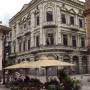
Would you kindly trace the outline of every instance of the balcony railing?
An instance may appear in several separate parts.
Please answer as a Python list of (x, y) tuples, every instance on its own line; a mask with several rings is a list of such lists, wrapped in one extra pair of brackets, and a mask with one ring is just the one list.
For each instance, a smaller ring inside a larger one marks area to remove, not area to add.
[(55, 22), (53, 21), (51, 22), (47, 22), (43, 23), (43, 28), (56, 28), (57, 26)]
[(73, 50), (82, 51), (87, 51), (87, 48), (85, 46), (84, 48), (76, 47), (75, 48), (71, 46), (67, 46), (59, 45), (55, 45), (51, 46), (47, 46), (35, 47), (31, 48), (31, 50), (29, 51), (33, 52), (37, 52), (41, 51), (45, 50), (43, 51), (54, 50), (58, 50), (65, 51), (63, 50), (68, 51), (75, 51)]

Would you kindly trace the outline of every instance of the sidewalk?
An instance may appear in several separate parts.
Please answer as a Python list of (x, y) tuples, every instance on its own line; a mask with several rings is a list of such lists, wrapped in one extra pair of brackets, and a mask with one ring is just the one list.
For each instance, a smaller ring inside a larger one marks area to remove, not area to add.
[(90, 74), (83, 74), (85, 75), (81, 74), (83, 75), (75, 75), (71, 77), (75, 78), (74, 77), (79, 80), (81, 81), (81, 86), (82, 86), (80, 90), (90, 90), (90, 82), (87, 81), (90, 80)]

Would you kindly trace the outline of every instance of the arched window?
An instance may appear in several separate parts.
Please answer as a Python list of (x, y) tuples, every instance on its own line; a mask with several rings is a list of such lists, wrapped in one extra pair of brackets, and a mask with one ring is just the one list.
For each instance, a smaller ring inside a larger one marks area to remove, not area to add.
[(46, 21), (48, 22), (53, 21), (53, 10), (50, 8), (48, 8), (46, 12)]
[(83, 73), (87, 73), (88, 71), (87, 66), (88, 68), (88, 63), (87, 65), (88, 61), (87, 63), (87, 58), (88, 57), (84, 56), (82, 58), (82, 67)]
[(74, 68), (75, 73), (77, 73), (78, 75), (79, 71), (79, 58), (77, 56), (73, 56), (73, 62), (76, 66)]
[(66, 62), (70, 62), (70, 57), (67, 55), (66, 54), (63, 58), (64, 61)]

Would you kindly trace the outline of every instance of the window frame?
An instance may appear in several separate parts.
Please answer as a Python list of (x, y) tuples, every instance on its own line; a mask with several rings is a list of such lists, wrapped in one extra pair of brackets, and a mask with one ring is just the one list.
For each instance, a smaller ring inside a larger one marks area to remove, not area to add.
[[(69, 19), (71, 20), (69, 22), (71, 23), (69, 24), (74, 26), (75, 24), (75, 16), (70, 15)], [(72, 18), (73, 19), (71, 19), (71, 18)]]
[[(65, 13), (61, 13), (61, 22), (62, 24), (66, 24), (67, 21), (66, 21), (66, 14)], [(64, 14), (64, 17), (63, 17)], [(64, 19), (64, 22), (63, 22)], [(63, 19), (63, 18), (65, 18)]]
[(49, 22), (53, 22), (53, 11), (51, 9), (50, 11), (46, 11), (46, 21)]
[[(85, 47), (85, 38), (83, 37), (81, 37), (81, 47)], [(82, 41), (82, 39), (83, 39), (83, 40)]]
[[(83, 19), (79, 18), (79, 26), (80, 28), (83, 28)], [(80, 22), (80, 20), (82, 21)], [(82, 23), (82, 24), (81, 23)]]
[[(76, 48), (77, 46), (77, 37), (74, 35), (72, 35), (72, 43), (72, 47)], [(74, 36), (76, 38), (73, 39)]]
[[(64, 46), (68, 46), (68, 36), (69, 35), (65, 34), (63, 34), (63, 43)], [(65, 38), (64, 35), (66, 36)], [(64, 42), (64, 40), (65, 40), (65, 41)]]

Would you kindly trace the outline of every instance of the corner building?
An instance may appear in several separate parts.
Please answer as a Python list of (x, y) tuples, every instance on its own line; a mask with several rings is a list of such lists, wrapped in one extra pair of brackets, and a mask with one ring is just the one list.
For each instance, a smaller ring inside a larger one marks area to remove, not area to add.
[(12, 53), (10, 56), (12, 62), (13, 60), (13, 63), (18, 63), (26, 60), (27, 61), (38, 60), (38, 58), (42, 55), (52, 56), (56, 59), (68, 62), (76, 63), (76, 67), (74, 68), (74, 72), (77, 74), (84, 73), (88, 73), (88, 61), (87, 50), (86, 46), (87, 46), (86, 40), (85, 21), (83, 16), (84, 4), (83, 2), (76, 0), (32, 0), (29, 4), (25, 4), (22, 8), (15, 16), (10, 19), (10, 26), (12, 29)]

